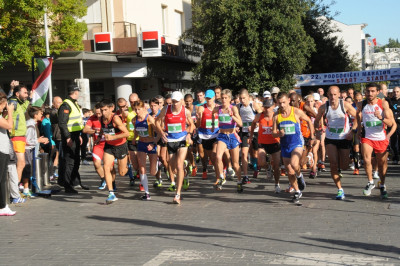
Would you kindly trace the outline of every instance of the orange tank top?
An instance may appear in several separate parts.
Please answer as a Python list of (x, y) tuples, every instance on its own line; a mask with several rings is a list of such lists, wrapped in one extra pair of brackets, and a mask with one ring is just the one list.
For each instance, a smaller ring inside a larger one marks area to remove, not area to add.
[[(311, 133), (311, 132), (308, 125), (307, 121), (303, 120), (301, 120), (301, 130), (303, 137), (308, 138), (310, 137)], [(302, 109), (300, 110), (304, 111), (304, 107), (305, 103), (303, 102), (300, 103), (300, 108), (298, 109)]]
[(264, 115), (264, 113), (261, 113), (259, 123), (258, 143), (261, 144), (270, 144), (279, 143), (280, 141), (280, 139), (278, 138), (274, 138), (272, 135), (273, 120), (272, 119), (268, 120), (266, 118)]

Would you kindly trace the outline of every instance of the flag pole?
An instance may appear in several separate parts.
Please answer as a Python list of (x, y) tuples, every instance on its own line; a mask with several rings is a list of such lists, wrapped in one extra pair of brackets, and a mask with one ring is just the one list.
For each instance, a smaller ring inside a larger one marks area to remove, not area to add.
[[(46, 56), (49, 57), (50, 57), (49, 40), (48, 33), (47, 16), (47, 10), (45, 10), (44, 17), (45, 36), (46, 52)], [(52, 92), (52, 88), (51, 73), (50, 75), (49, 93), (48, 95), (49, 97), (49, 103), (50, 107), (52, 103), (52, 97), (53, 99)]]

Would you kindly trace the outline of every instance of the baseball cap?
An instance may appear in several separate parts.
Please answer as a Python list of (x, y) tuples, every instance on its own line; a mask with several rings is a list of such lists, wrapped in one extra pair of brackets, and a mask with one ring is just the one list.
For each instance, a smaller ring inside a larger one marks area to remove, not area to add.
[(271, 97), (271, 93), (268, 91), (264, 91), (263, 96), (264, 98)]
[(68, 93), (75, 91), (80, 91), (80, 88), (76, 85), (70, 85), (67, 87)]
[(214, 90), (208, 89), (210, 90), (207, 90), (205, 94), (205, 98), (211, 98), (215, 97), (215, 93)]
[(183, 94), (179, 91), (174, 91), (172, 94), (171, 99), (174, 100), (179, 101), (183, 99)]
[(271, 92), (271, 94), (276, 94), (280, 92), (280, 89), (277, 87), (272, 87)]
[(266, 107), (270, 107), (274, 105), (274, 103), (273, 99), (267, 99), (263, 101), (263, 106)]
[(256, 97), (258, 96), (258, 93), (256, 92), (252, 92), (252, 95)]
[(320, 99), (320, 94), (318, 93), (313, 93), (313, 96), (315, 101), (319, 101)]

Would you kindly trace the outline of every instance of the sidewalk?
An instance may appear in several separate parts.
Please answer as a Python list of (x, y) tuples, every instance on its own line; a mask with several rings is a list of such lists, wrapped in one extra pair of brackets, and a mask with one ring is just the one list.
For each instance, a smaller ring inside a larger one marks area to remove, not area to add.
[[(118, 201), (110, 205), (104, 205), (108, 191), (98, 191), (99, 182), (92, 166), (81, 166), (81, 175), (84, 183), (92, 188), (88, 191), (79, 190), (79, 195), (67, 195), (61, 192), (48, 199), (36, 197), (21, 205), (11, 207), (18, 212), (15, 217), (0, 217), (0, 265), (216, 265), (253, 265), (266, 264), (307, 265), (400, 265), (400, 166), (389, 166), (387, 181), (389, 200), (382, 201), (379, 196), (379, 189), (375, 188), (369, 197), (362, 196), (362, 191), (367, 182), (364, 170), (360, 171), (361, 176), (353, 176), (350, 171), (344, 171), (343, 185), (346, 195), (345, 201), (334, 200), (337, 190), (327, 171), (313, 180), (307, 179), (309, 173), (305, 174), (307, 185), (301, 200), (303, 206), (295, 206), (291, 201), (292, 196), (288, 193), (275, 194), (273, 180), (265, 180), (265, 170), (247, 186), (242, 194), (236, 193), (236, 181), (227, 181), (222, 191), (215, 191), (212, 186), (214, 179), (201, 180), (201, 172), (195, 177), (190, 179), (190, 189), (184, 193), (181, 206), (172, 204), (173, 192), (165, 191), (169, 183), (164, 179), (164, 187), (160, 190), (150, 189), (152, 200), (147, 202), (140, 201), (141, 192), (129, 186), (128, 177), (117, 177)], [(287, 177), (281, 177), (281, 187), (283, 191), (288, 185)], [(155, 178), (150, 178), (150, 186)]]

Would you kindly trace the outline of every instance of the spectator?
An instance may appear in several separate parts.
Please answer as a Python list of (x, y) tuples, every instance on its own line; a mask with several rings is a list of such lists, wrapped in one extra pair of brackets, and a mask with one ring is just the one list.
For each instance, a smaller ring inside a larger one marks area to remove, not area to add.
[[(7, 97), (4, 93), (0, 93), (0, 110), (1, 114), (0, 119), (0, 141), (3, 145), (0, 145), (0, 216), (12, 216), (16, 214), (16, 212), (11, 210), (7, 204), (7, 197), (8, 197), (6, 184), (7, 185), (6, 179), (7, 177), (7, 173), (6, 169), (9, 161), (9, 155), (10, 143), (9, 138), (7, 134), (7, 130), (11, 130), (13, 127), (13, 105), (8, 105), (7, 101)], [(3, 118), (8, 115), (7, 119)]]

